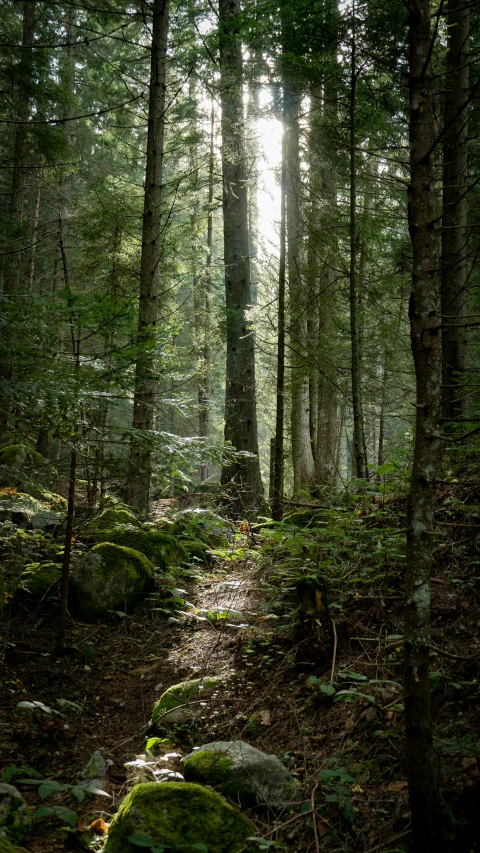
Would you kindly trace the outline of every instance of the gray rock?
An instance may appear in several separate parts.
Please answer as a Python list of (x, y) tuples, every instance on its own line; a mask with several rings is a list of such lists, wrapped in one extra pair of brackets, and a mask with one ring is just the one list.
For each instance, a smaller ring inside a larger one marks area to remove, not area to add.
[(6, 839), (13, 844), (21, 845), (24, 840), (30, 831), (32, 823), (32, 817), (28, 806), (20, 792), (13, 786), (6, 783), (0, 783), (0, 839)]
[(82, 777), (84, 780), (103, 779), (105, 778), (107, 769), (107, 762), (99, 750), (95, 750), (95, 751), (90, 758), (86, 766), (82, 771)]
[(299, 798), (299, 785), (276, 756), (266, 754), (245, 742), (240, 741), (220, 742), (208, 743), (186, 756), (183, 762), (183, 771), (186, 782), (197, 782), (211, 785), (230, 800), (248, 806), (258, 806), (276, 808), (282, 808)]

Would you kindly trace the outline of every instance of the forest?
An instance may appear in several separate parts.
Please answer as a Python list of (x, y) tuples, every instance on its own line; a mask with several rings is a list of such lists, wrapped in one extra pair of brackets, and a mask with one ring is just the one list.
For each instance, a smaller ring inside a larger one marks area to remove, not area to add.
[(480, 250), (480, 1), (469, 0), (2, 0), (0, 10), (0, 476), (0, 853), (139, 853), (260, 853), (269, 849), (306, 853), (471, 853), (480, 850), (480, 399), (480, 276), (477, 256)]

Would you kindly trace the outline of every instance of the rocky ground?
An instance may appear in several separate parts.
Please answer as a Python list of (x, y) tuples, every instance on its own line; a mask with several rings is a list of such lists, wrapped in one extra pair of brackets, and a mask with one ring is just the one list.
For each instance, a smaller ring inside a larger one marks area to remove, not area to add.
[[(401, 687), (401, 548), (382, 537), (383, 515), (366, 508), (347, 517), (339, 509), (337, 527), (328, 532), (285, 528), (283, 535), (238, 530), (229, 551), (161, 583), (154, 597), (132, 617), (123, 618), (115, 625), (87, 625), (71, 619), (68, 628), (68, 656), (55, 656), (55, 618), (41, 611), (11, 618), (5, 626), (1, 690), (0, 750), (4, 781), (15, 783), (35, 810), (39, 807), (38, 786), (19, 783), (19, 779), (42, 777), (70, 786), (84, 777), (88, 760), (97, 749), (106, 761), (105, 791), (110, 795), (77, 801), (68, 787), (49, 794), (43, 804), (76, 811), (72, 828), (55, 814), (38, 818), (24, 845), (33, 853), (84, 847), (86, 838), (94, 849), (101, 849), (103, 831), (131, 785), (160, 767), (182, 773), (181, 757), (204, 742), (242, 740), (279, 758), (299, 784), (300, 801), (279, 812), (249, 811), (257, 836), (277, 847), (303, 853), (322, 851), (410, 851), (410, 826), (403, 758), (403, 721)], [(434, 584), (434, 638), (432, 684), (440, 776), (459, 817), (468, 821), (480, 805), (479, 789), (478, 676), (480, 618), (473, 555), (480, 528), (469, 532), (468, 554), (463, 549), (460, 529), (457, 550), (445, 540), (437, 552)], [(292, 630), (294, 572), (328, 564), (330, 609), (335, 623), (335, 652), (331, 660), (317, 665), (301, 659)], [(205, 676), (219, 677), (218, 687), (202, 703), (197, 718), (154, 730), (147, 726), (161, 693), (178, 682)], [(465, 851), (479, 850), (474, 831), (465, 837)], [(146, 742), (153, 736), (163, 739), (147, 755)], [(18, 702), (43, 703), (22, 709)], [(88, 829), (93, 820), (98, 836)]]

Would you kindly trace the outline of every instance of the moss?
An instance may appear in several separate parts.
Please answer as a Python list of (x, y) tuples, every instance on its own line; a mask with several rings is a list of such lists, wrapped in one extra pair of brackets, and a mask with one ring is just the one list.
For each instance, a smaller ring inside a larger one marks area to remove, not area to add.
[(180, 848), (188, 853), (190, 845), (202, 843), (207, 846), (209, 853), (238, 853), (244, 846), (248, 837), (254, 835), (254, 828), (242, 815), (215, 793), (195, 784), (168, 782), (163, 784), (145, 783), (137, 785), (126, 798), (111, 823), (104, 853), (137, 853), (138, 847), (128, 840), (129, 835), (136, 833), (147, 835), (154, 843), (171, 845), (173, 853)]
[(151, 530), (136, 530), (128, 529), (106, 530), (102, 529), (96, 538), (105, 541), (131, 548), (144, 554), (156, 566), (165, 569), (167, 565), (178, 565), (188, 559), (187, 551), (174, 537), (160, 532)]
[(195, 558), (203, 563), (211, 563), (212, 559), (209, 546), (199, 539), (189, 539), (182, 541), (183, 546), (190, 558)]
[(71, 591), (72, 605), (80, 617), (88, 622), (94, 622), (101, 618), (110, 618), (110, 611), (127, 611), (133, 609), (147, 591), (153, 588), (154, 566), (145, 555), (133, 549), (111, 543), (100, 543), (93, 547), (90, 551), (74, 568), (71, 581)]
[(132, 512), (123, 507), (113, 507), (106, 509), (98, 516), (87, 523), (84, 528), (85, 532), (92, 533), (101, 530), (111, 529), (123, 525), (129, 525), (139, 528), (143, 527), (141, 523)]
[(51, 562), (38, 566), (26, 567), (20, 578), (20, 587), (25, 590), (35, 599), (40, 599), (49, 594), (56, 594), (57, 590), (57, 584), (60, 578), (61, 572), (60, 565)]
[(162, 715), (195, 698), (201, 698), (219, 684), (219, 679), (214, 677), (205, 677), (179, 683), (170, 687), (164, 692), (155, 706), (152, 716), (152, 722), (157, 721)]
[(0, 783), (0, 837), (8, 840), (13, 844), (21, 844), (30, 831), (32, 822), (32, 817), (26, 802), (18, 790), (13, 786), (6, 783)]
[(183, 774), (187, 782), (197, 782), (211, 785), (214, 787), (225, 782), (230, 778), (233, 765), (233, 760), (225, 754), (220, 753), (208, 752), (199, 750), (183, 761)]
[(284, 518), (284, 524), (292, 524), (299, 527), (305, 528), (307, 527), (312, 528), (325, 523), (325, 511), (323, 510), (307, 509), (309, 510), (296, 511)]
[(247, 722), (245, 728), (245, 734), (250, 738), (255, 737), (258, 733), (261, 723), (261, 717), (260, 712), (254, 712), (250, 717)]
[(292, 498), (293, 501), (304, 502), (311, 502), (312, 498), (311, 494), (305, 489), (300, 488), (295, 492), (293, 493)]
[(226, 548), (229, 544), (229, 539), (227, 533), (227, 526), (224, 520), (216, 514), (210, 511), (197, 508), (193, 510), (190, 509), (176, 515), (173, 520), (173, 534), (187, 540), (199, 540), (211, 548)]
[(14, 845), (9, 841), (5, 839), (0, 838), (0, 853), (30, 853), (25, 848)]

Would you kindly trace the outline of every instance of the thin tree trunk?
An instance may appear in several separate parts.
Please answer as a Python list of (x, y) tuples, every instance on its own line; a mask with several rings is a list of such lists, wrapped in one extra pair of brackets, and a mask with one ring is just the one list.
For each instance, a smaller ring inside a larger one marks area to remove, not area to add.
[(352, 462), (355, 466), (356, 478), (365, 479), (364, 433), (361, 384), (360, 348), (358, 313), (357, 267), (357, 184), (356, 151), (356, 91), (357, 81), (355, 32), (352, 43), (350, 97), (350, 272), (349, 276), (350, 284), (350, 320), (351, 342), (351, 372), (353, 423)]
[(273, 478), (272, 499), (272, 518), (277, 521), (281, 521), (283, 516), (284, 482), (284, 428), (285, 374), (285, 295), (286, 273), (286, 205), (287, 183), (287, 134), (286, 127), (287, 119), (286, 96), (284, 89), (283, 100), (283, 125), (281, 175), (281, 200), (279, 268), (278, 291), (277, 346), (276, 410), (276, 424), (275, 428)]
[(430, 611), (430, 578), (432, 570), (432, 537), (436, 496), (436, 483), (440, 460), (439, 428), (441, 397), (441, 363), (437, 293), (438, 247), (435, 225), (436, 212), (432, 150), (435, 141), (430, 58), (431, 53), (430, 0), (407, 0), (409, 15), (409, 104), (410, 179), (408, 217), (412, 248), (412, 284), (409, 311), (416, 382), (416, 423), (414, 457), (407, 520), (407, 563), (405, 581), (405, 607), (404, 678), (406, 743), (406, 765), (412, 821), (414, 850), (420, 853), (435, 853), (453, 849), (447, 842), (448, 824), (436, 777), (433, 747), (429, 675)]
[(36, 250), (36, 242), (38, 234), (39, 218), (41, 195), (41, 190), (43, 175), (43, 158), (41, 158), (38, 172), (36, 194), (35, 203), (32, 222), (31, 237), (32, 246), (30, 252), (28, 263), (26, 278), (26, 284), (27, 290), (31, 290), (33, 286), (35, 270)]
[(290, 358), (291, 376), (291, 440), (294, 482), (294, 492), (314, 482), (314, 465), (310, 435), (309, 390), (309, 373), (307, 365), (307, 320), (306, 301), (301, 272), (303, 264), (302, 253), (301, 222), (300, 135), (298, 112), (300, 93), (289, 69), (284, 68), (284, 108), (287, 164), (286, 179), (287, 266), (288, 272)]
[[(214, 154), (214, 104), (212, 100), (210, 131), (210, 144), (207, 206), (208, 204), (206, 260), (205, 269), (199, 273), (196, 264), (196, 257), (199, 249), (198, 240), (198, 201), (192, 212), (193, 254), (194, 321), (197, 369), (198, 427), (198, 435), (203, 438), (208, 438), (209, 433), (210, 411), (209, 407), (211, 358), (209, 338), (210, 332), (210, 303), (213, 227)], [(200, 467), (200, 482), (208, 478), (208, 462), (203, 458)], [(195, 155), (192, 151), (192, 168), (195, 168)]]
[(223, 467), (221, 481), (229, 496), (233, 512), (239, 516), (253, 517), (262, 506), (263, 492), (258, 455), (255, 366), (255, 342), (254, 333), (248, 314), (252, 302), (251, 295), (248, 221), (247, 170), (245, 147), (245, 126), (243, 110), (243, 73), (241, 44), (238, 33), (239, 0), (219, 0), (219, 34), (221, 74), (222, 146), (225, 280), (226, 298), (226, 343), (227, 349), (225, 415), (225, 439), (238, 451), (246, 451), (252, 456), (236, 459)]
[[(26, 168), (25, 168), (28, 151), (28, 119), (30, 100), (30, 90), (32, 73), (35, 15), (36, 6), (34, 0), (23, 0), (23, 24), (21, 57), (17, 73), (18, 120), (14, 137), (13, 170), (9, 209), (9, 225), (11, 237), (15, 242), (21, 236), (25, 191)], [(9, 300), (17, 296), (21, 280), (24, 260), (24, 252), (15, 252), (5, 258), (3, 289), (4, 296)], [(9, 333), (9, 341), (0, 348), (0, 386), (11, 384), (14, 374), (14, 352), (15, 342)], [(7, 430), (9, 409), (8, 393), (0, 393), (0, 441)]]
[(468, 360), (468, 334), (465, 326), (467, 310), (467, 253), (466, 246), (468, 163), (467, 157), (468, 137), (469, 56), (470, 10), (464, 0), (449, 0), (447, 20), (448, 31), (447, 66), (449, 73), (446, 79), (447, 92), (445, 100), (443, 154), (443, 193), (441, 285), (442, 322), (445, 327), (442, 332), (442, 349), (443, 417), (450, 418), (468, 415), (467, 396), (462, 392)]
[(69, 486), (64, 549), (60, 582), (59, 607), (57, 644), (57, 651), (63, 651), (65, 644), (66, 624), (70, 571), (71, 556), (73, 535), (73, 529), (75, 502), (75, 491), (76, 477), (77, 455), (76, 447), (74, 446), (71, 452), (70, 465)]
[(133, 409), (133, 429), (139, 431), (139, 436), (133, 441), (131, 449), (130, 483), (130, 499), (145, 517), (148, 513), (152, 457), (151, 446), (143, 433), (153, 431), (158, 381), (156, 369), (156, 327), (158, 316), (158, 269), (160, 257), (162, 184), (166, 95), (166, 62), (169, 16), (169, 0), (154, 0), (150, 76), (144, 206), (142, 226), (142, 240), (135, 382)]

